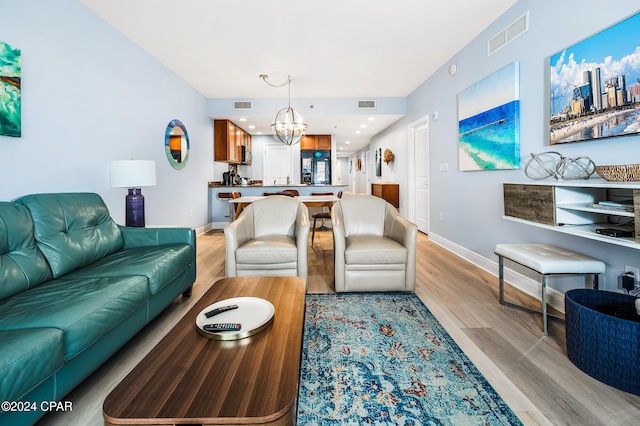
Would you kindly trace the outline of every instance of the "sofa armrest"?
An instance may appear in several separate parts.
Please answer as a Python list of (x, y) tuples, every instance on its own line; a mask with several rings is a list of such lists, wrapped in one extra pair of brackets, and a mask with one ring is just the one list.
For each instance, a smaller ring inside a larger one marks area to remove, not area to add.
[(225, 240), (226, 245), (225, 272), (226, 277), (233, 277), (237, 276), (237, 270), (235, 258), (235, 251), (242, 245), (254, 237), (253, 214), (253, 205), (250, 205), (245, 208), (240, 216), (235, 220), (224, 228)]
[(171, 244), (187, 244), (193, 246), (195, 255), (195, 231), (190, 228), (139, 228), (120, 226), (119, 227), (124, 240), (124, 249), (140, 247), (149, 247), (166, 245)]
[(345, 230), (341, 207), (339, 202), (334, 205), (331, 212), (333, 233), (334, 251), (334, 262), (335, 268), (334, 272), (335, 282), (335, 292), (345, 292), (345, 257), (346, 243)]

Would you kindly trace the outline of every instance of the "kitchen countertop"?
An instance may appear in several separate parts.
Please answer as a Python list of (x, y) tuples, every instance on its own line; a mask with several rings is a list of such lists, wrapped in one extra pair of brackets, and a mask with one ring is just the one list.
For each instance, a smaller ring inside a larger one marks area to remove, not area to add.
[(266, 185), (262, 183), (254, 183), (246, 185), (238, 185), (240, 184), (232, 185), (225, 185), (220, 181), (211, 181), (207, 183), (209, 188), (242, 188), (253, 187), (276, 188), (283, 188), (292, 187), (290, 188), (299, 187), (345, 187), (348, 186), (343, 184), (333, 185), (325, 185), (303, 184), (288, 184)]
[(315, 193), (323, 193), (330, 192), (336, 195), (340, 190), (344, 191), (349, 187), (343, 184), (333, 185), (313, 185), (295, 184), (263, 185), (262, 181), (257, 181), (257, 183), (245, 186), (239, 185), (227, 186), (223, 185), (221, 181), (208, 181), (209, 205), (210, 221), (215, 229), (220, 229), (229, 224), (229, 218), (231, 215), (230, 206), (234, 207), (229, 201), (229, 195), (233, 192), (239, 192), (241, 196), (263, 196), (265, 192), (279, 192), (288, 189), (294, 189), (298, 191), (301, 196), (309, 196)]

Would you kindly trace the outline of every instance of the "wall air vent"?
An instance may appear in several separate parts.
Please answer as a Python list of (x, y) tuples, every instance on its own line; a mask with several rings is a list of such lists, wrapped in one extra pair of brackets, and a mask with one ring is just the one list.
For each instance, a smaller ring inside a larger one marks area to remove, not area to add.
[(527, 11), (526, 13), (511, 24), (506, 28), (487, 41), (487, 56), (491, 55), (521, 35), (527, 32), (529, 28), (529, 12)]
[(357, 109), (376, 109), (376, 101), (374, 100), (358, 100), (357, 103)]
[(252, 110), (252, 101), (234, 101), (233, 104), (233, 109), (236, 110)]

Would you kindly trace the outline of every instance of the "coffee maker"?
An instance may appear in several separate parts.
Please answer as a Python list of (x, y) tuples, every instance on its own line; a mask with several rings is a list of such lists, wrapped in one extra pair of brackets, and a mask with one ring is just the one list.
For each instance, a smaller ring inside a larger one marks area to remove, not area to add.
[(236, 174), (235, 169), (230, 169), (232, 170), (223, 173), (223, 185), (227, 186), (231, 186), (235, 184)]

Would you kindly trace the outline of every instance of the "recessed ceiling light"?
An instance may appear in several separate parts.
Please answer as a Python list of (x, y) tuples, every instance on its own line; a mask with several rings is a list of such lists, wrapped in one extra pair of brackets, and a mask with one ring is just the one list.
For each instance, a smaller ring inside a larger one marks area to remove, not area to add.
[(360, 127), (364, 129), (364, 128), (368, 127), (364, 124), (360, 126)]
[(258, 135), (262, 135), (262, 132), (259, 131), (255, 133)]
[(244, 122), (246, 122), (246, 118), (240, 118), (239, 121)]
[(346, 140), (348, 141), (345, 141), (345, 144), (348, 144), (346, 145), (350, 144), (350, 141)]
[(367, 119), (370, 121), (374, 121), (375, 119), (376, 118), (372, 116)]
[(358, 130), (354, 133), (358, 134), (362, 133)]
[(250, 125), (249, 128), (251, 129), (255, 129), (255, 125)]

